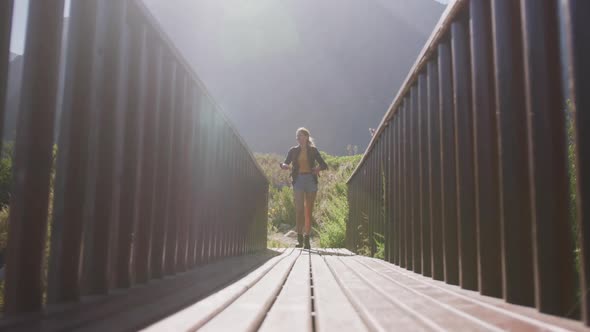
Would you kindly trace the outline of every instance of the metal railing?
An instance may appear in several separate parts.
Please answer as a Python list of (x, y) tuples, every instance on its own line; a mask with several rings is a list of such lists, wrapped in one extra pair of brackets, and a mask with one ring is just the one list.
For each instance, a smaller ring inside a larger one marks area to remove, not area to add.
[(589, 26), (590, 2), (583, 0), (458, 0), (448, 7), (374, 136), (361, 162), (349, 180), (349, 216), (346, 241), (349, 249), (373, 255), (383, 247), (385, 259), (415, 272), (516, 303), (536, 307), (543, 312), (590, 321), (589, 289), (590, 281), (590, 152), (589, 148), (590, 44)]
[[(64, 0), (32, 0), (29, 5), (17, 137), (15, 143), (14, 182), (11, 196), (4, 300), (6, 315), (40, 311), (43, 307), (45, 291), (49, 305), (77, 301), (84, 295), (107, 294), (111, 289), (127, 287), (184, 271), (223, 257), (239, 255), (266, 248), (266, 227), (268, 182), (243, 140), (221, 112), (195, 73), (159, 26), (142, 1), (94, 0), (72, 1), (67, 34), (62, 39)], [(13, 1), (2, 1), (0, 7), (0, 91), (4, 93), (7, 73), (11, 10)], [(60, 72), (64, 77), (64, 86), (60, 87)], [(53, 144), (57, 126), (57, 145)], [(58, 152), (54, 164), (53, 149)]]

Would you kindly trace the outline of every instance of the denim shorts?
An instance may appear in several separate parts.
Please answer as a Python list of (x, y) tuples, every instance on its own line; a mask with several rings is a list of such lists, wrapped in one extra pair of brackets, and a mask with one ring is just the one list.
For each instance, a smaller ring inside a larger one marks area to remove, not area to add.
[(293, 186), (295, 192), (296, 191), (301, 192), (301, 191), (306, 192), (316, 192), (318, 191), (318, 187), (316, 182), (315, 182), (312, 174), (301, 174), (299, 175), (298, 175), (295, 182)]

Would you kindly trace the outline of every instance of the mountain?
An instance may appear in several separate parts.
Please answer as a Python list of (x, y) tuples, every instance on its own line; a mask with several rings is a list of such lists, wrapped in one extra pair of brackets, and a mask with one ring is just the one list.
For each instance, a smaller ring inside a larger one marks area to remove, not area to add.
[(316, 138), (319, 148), (333, 154), (345, 154), (347, 144), (358, 145), (361, 152), (370, 140), (369, 128), (375, 128), (383, 116), (444, 9), (443, 5), (432, 0), (281, 0), (260, 0), (254, 1), (232, 0), (219, 1), (199, 0), (144, 0), (156, 18), (196, 71), (214, 98), (224, 110), (250, 146), (254, 151), (283, 153), (295, 143), (295, 130), (301, 126), (307, 127)]

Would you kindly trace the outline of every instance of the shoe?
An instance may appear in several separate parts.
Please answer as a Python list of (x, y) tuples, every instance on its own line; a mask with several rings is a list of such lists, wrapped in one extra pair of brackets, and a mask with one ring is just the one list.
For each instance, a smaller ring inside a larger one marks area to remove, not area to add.
[(309, 235), (305, 235), (304, 238), (304, 249), (311, 249), (310, 240), (310, 239)]
[(302, 234), (298, 234), (297, 237), (298, 242), (296, 246), (294, 247), (298, 248), (302, 248), (303, 246), (303, 236)]

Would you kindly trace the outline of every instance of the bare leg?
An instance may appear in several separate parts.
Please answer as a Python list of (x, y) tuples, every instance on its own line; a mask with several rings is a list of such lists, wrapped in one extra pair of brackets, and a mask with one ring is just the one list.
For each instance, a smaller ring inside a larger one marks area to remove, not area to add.
[(302, 234), (303, 232), (304, 225), (305, 221), (304, 208), (304, 192), (302, 191), (294, 191), (294, 201), (296, 216), (296, 231), (298, 234)]
[(313, 221), (313, 211), (316, 197), (317, 193), (315, 192), (308, 192), (306, 193), (305, 194), (305, 227), (304, 234), (308, 235), (308, 237), (311, 233), (311, 229)]

